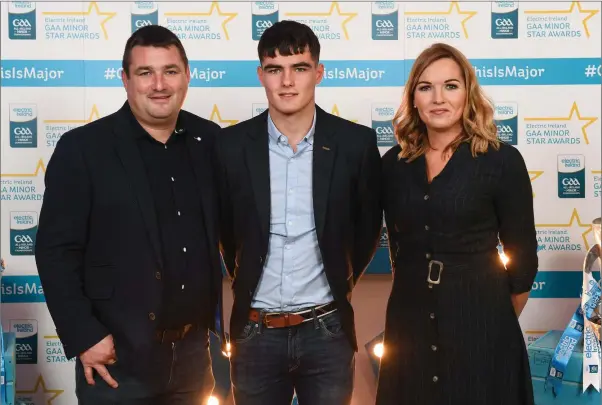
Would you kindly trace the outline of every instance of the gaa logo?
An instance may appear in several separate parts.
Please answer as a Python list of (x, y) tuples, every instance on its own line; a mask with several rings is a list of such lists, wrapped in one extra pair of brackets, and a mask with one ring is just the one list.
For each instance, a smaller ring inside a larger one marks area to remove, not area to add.
[(593, 374), (598, 373), (599, 367), (598, 369), (598, 365), (589, 365), (589, 372)]
[(256, 2), (252, 2), (251, 6), (252, 10), (252, 40), (257, 41), (260, 39), (264, 31), (269, 28), (274, 24), (279, 21), (279, 12), (277, 3), (270, 1), (260, 1)]
[(507, 18), (497, 18), (495, 21), (495, 25), (498, 27), (513, 27), (514, 25), (511, 19)]
[(393, 22), (389, 20), (376, 20), (375, 25), (378, 28), (393, 28), (394, 26)]
[(33, 240), (31, 236), (27, 235), (17, 235), (14, 237), (14, 241), (17, 243), (33, 243)]
[(36, 364), (38, 356), (38, 327), (37, 320), (33, 319), (10, 319), (10, 331), (15, 334), (15, 356), (17, 364)]
[(34, 104), (11, 104), (9, 107), (9, 128), (10, 146), (13, 148), (33, 148), (37, 147), (37, 106)]
[(575, 178), (563, 178), (562, 181), (561, 181), (564, 186), (580, 186), (580, 182)]
[(10, 40), (36, 40), (36, 13), (35, 2), (17, 1), (10, 1), (8, 7), (8, 35)]
[(491, 18), (491, 39), (514, 39), (518, 38), (518, 27), (519, 19), (518, 17), (519, 1), (492, 1)]
[(392, 127), (388, 126), (380, 126), (376, 128), (375, 131), (377, 135), (393, 135), (394, 133)]
[(375, 131), (377, 139), (377, 145), (380, 147), (389, 147), (393, 146), (395, 142), (394, 131), (392, 124), (392, 121), (395, 115), (396, 109), (396, 105), (392, 103), (376, 103), (371, 105), (371, 113), (372, 129)]
[(32, 348), (30, 344), (21, 344), (17, 343), (15, 346), (15, 351), (18, 352), (31, 352), (32, 350)]
[(158, 7), (157, 2), (147, 1), (136, 1), (132, 3), (131, 14), (131, 29), (132, 33), (140, 28), (151, 25), (158, 25)]
[(255, 25), (257, 28), (265, 30), (266, 29), (272, 27), (272, 22), (268, 20), (257, 20), (255, 24)]
[(371, 26), (372, 34), (372, 40), (398, 40), (398, 6), (396, 2), (386, 1), (377, 1), (372, 3), (372, 28)]
[(28, 20), (22, 19), (14, 19), (12, 23), (13, 27), (28, 27), (30, 28), (32, 26), (30, 22)]
[(137, 20), (136, 20), (134, 24), (136, 28), (140, 28), (146, 26), (153, 25), (153, 23), (149, 20), (139, 19)]
[(13, 131), (14, 135), (20, 136), (22, 135), (26, 135), (30, 136), (34, 134), (30, 128), (16, 127), (15, 127)]
[(11, 255), (33, 255), (35, 245), (38, 222), (38, 216), (37, 212), (11, 212), (10, 233), (11, 240), (10, 249)]
[(517, 137), (518, 129), (518, 105), (514, 102), (499, 102), (494, 104), (494, 119), (497, 129), (497, 139), (510, 145), (517, 145), (518, 141)]
[(510, 136), (513, 132), (512, 128), (508, 125), (504, 125), (498, 124), (497, 127), (498, 132), (501, 134), (510, 134)]
[(558, 183), (558, 198), (585, 198), (585, 155), (558, 155), (557, 159)]

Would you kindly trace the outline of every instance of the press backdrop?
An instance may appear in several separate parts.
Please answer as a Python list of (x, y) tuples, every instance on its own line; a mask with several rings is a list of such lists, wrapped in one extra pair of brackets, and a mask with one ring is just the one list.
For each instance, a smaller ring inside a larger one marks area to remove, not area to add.
[[(116, 111), (126, 99), (120, 78), (121, 57), (126, 39), (135, 29), (148, 24), (161, 24), (173, 30), (182, 40), (191, 62), (192, 82), (184, 108), (225, 127), (254, 116), (266, 108), (266, 98), (255, 73), (257, 41), (263, 30), (277, 20), (294, 19), (310, 25), (321, 40), (325, 77), (317, 92), (317, 104), (333, 114), (375, 128), (382, 154), (395, 143), (390, 121), (398, 106), (412, 61), (427, 45), (441, 40), (460, 48), (472, 62), (478, 79), (494, 102), (500, 138), (518, 148), (526, 160), (533, 187), (539, 246), (540, 269), (528, 304), (520, 320), (527, 343), (549, 330), (563, 328), (578, 304), (583, 258), (593, 241), (590, 222), (600, 215), (601, 141), (601, 15), (599, 2), (329, 2), (11, 2), (1, 1), (0, 127), (1, 141), (1, 255), (8, 263), (1, 289), (2, 328), (17, 333), (17, 403), (74, 405), (74, 362), (66, 359), (47, 310), (33, 255), (45, 167), (61, 134)], [(355, 405), (372, 404), (375, 391), (374, 356), (370, 356), (370, 343), (383, 331), (386, 302), (392, 282), (384, 233), (376, 258), (357, 287), (353, 299), (361, 348), (357, 361)], [(215, 352), (214, 360), (218, 384), (216, 392), (224, 404), (229, 385), (227, 359)], [(224, 284), (227, 318), (231, 301), (228, 283)], [(142, 292), (132, 290), (132, 299)]]

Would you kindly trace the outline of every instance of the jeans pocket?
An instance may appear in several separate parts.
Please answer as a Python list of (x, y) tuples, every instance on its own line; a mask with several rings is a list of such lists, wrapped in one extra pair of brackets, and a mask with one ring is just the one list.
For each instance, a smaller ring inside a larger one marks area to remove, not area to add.
[(258, 325), (257, 323), (249, 320), (245, 326), (242, 332), (235, 340), (236, 344), (243, 344), (248, 342), (251, 340), (255, 337), (257, 333)]
[(321, 331), (328, 337), (339, 337), (343, 332), (342, 325), (340, 319), (339, 314), (335, 312), (335, 313), (327, 315), (318, 319)]

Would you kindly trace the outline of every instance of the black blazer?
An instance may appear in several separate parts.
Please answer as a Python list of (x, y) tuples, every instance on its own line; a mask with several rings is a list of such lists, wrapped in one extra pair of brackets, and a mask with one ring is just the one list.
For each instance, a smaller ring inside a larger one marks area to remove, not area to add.
[[(130, 109), (127, 103), (116, 113), (65, 133), (57, 144), (45, 175), (45, 191), (37, 236), (35, 256), (48, 307), (68, 358), (77, 356), (98, 342), (109, 333), (113, 334), (118, 358), (143, 353), (152, 343), (159, 320), (162, 297), (162, 282), (157, 273), (163, 271), (159, 231), (150, 187), (142, 159), (135, 141)], [(217, 227), (217, 201), (213, 176), (211, 152), (219, 126), (182, 110), (180, 121), (187, 130), (187, 143), (202, 198), (202, 206), (212, 266), (211, 311), (221, 306), (222, 274), (219, 255)], [(201, 137), (201, 142), (192, 137)]]
[[(317, 107), (313, 155), (313, 200), (318, 241), (329, 285), (342, 318), (342, 325), (353, 347), (357, 350), (353, 310), (350, 302), (352, 289), (372, 259), (378, 242), (382, 224), (382, 212), (379, 200), (381, 163), (375, 132), (371, 129), (334, 116)], [(240, 334), (248, 320), (250, 306), (262, 271), (268, 248), (271, 208), (268, 135), (267, 122), (268, 110), (261, 115), (233, 126), (223, 129), (216, 143), (216, 167), (220, 199), (220, 247), (225, 265), (232, 282), (234, 302), (230, 324), (230, 334), (234, 337)]]

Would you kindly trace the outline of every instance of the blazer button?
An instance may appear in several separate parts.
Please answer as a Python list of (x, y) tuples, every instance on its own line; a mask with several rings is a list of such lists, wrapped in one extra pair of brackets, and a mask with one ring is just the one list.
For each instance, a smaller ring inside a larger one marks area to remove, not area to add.
[(158, 270), (155, 274), (157, 280), (161, 280), (161, 274)]
[(261, 257), (260, 255), (259, 260), (260, 264), (264, 262), (262, 261), (264, 260), (262, 255)]
[(149, 318), (149, 319), (154, 321), (155, 319), (156, 318), (154, 313), (152, 312), (148, 314)]

